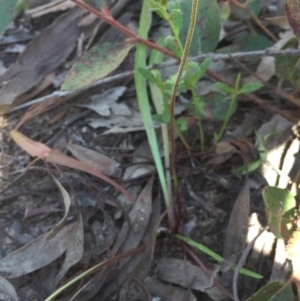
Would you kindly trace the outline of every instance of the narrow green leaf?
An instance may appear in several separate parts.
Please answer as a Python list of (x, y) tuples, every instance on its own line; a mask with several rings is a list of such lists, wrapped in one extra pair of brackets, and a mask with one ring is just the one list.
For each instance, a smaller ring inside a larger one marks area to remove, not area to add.
[(83, 55), (80, 59), (72, 68), (61, 88), (61, 90), (75, 90), (91, 84), (104, 77), (114, 70), (123, 62), (133, 45), (126, 43), (103, 43), (103, 44), (95, 46)]
[(221, 82), (217, 82), (216, 84), (215, 82), (215, 85), (218, 89), (226, 94), (231, 94), (232, 92), (232, 88), (230, 87), (226, 84)]
[[(218, 254), (214, 252), (207, 247), (202, 244), (195, 241), (187, 237), (177, 234), (173, 235), (178, 239), (182, 241), (202, 252), (216, 260), (216, 261), (221, 262), (225, 261), (225, 259)], [(244, 268), (242, 268), (241, 270), (240, 268), (240, 273), (254, 278), (259, 279), (264, 278), (261, 275)], [(233, 269), (235, 268), (234, 266)]]
[(0, 35), (4, 32), (7, 27), (12, 19), (14, 15), (15, 10), (17, 5), (18, 0), (1, 0), (0, 3)]
[(260, 83), (250, 83), (245, 85), (239, 90), (239, 94), (246, 94), (254, 92), (262, 88), (264, 86)]
[(271, 282), (264, 286), (262, 288), (249, 298), (245, 301), (289, 301), (294, 300), (294, 294), (290, 284), (288, 286), (284, 283), (275, 282)]
[(145, 68), (140, 68), (142, 67), (138, 68), (139, 71), (144, 77), (146, 79), (150, 82), (155, 84), (157, 83), (157, 79), (155, 77), (152, 73), (153, 72), (151, 72)]

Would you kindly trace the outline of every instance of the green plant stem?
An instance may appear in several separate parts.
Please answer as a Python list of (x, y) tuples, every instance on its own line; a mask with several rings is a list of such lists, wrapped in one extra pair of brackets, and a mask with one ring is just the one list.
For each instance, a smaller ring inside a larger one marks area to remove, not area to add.
[(236, 95), (232, 95), (231, 98), (228, 110), (224, 121), (218, 135), (217, 136), (214, 142), (215, 145), (219, 142), (223, 135), (226, 129), (226, 127), (232, 114), (236, 99)]
[[(198, 0), (193, 0), (192, 2), (191, 17), (187, 37), (177, 75), (172, 91), (171, 97), (170, 108), (170, 130), (171, 152), (171, 164), (172, 176), (176, 195), (176, 199), (178, 207), (178, 211), (180, 215), (180, 197), (178, 185), (178, 179), (176, 167), (176, 154), (175, 131), (175, 111), (176, 93), (185, 65), (188, 55), (192, 40), (194, 30), (196, 23), (197, 12), (198, 6)], [(176, 227), (179, 227), (180, 218), (177, 216), (177, 223)], [(177, 230), (176, 228), (172, 230)]]

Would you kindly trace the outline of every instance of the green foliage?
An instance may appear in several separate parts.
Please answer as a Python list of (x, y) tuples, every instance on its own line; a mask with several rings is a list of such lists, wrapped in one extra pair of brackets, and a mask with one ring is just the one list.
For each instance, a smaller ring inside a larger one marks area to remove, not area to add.
[(287, 285), (283, 283), (276, 282), (272, 282), (262, 287), (262, 288), (249, 298), (245, 301), (289, 301), (294, 300), (294, 294), (292, 288), (290, 284)]
[(293, 227), (293, 221), (295, 217), (296, 201), (289, 190), (271, 186), (268, 186), (264, 188), (262, 195), (263, 197), (269, 226), (275, 237), (279, 239), (283, 238), (287, 241), (292, 235), (294, 230)]
[[(173, 235), (178, 239), (182, 241), (202, 252), (209, 256), (218, 262), (222, 262), (226, 260), (218, 254), (214, 252), (207, 247), (202, 244), (195, 241), (187, 237), (177, 234)], [(241, 274), (252, 277), (253, 278), (259, 279), (263, 278), (261, 275), (244, 268), (241, 268), (240, 271)], [(232, 269), (235, 270), (235, 266), (233, 266)]]
[(0, 3), (0, 35), (4, 32), (13, 17), (17, 6), (18, 0), (1, 0)]

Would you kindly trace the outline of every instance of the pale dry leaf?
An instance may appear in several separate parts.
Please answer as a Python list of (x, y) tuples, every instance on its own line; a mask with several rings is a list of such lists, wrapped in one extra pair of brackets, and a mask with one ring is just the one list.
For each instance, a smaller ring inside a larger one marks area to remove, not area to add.
[[(133, 249), (139, 245), (144, 235), (148, 225), (150, 216), (152, 209), (152, 196), (153, 176), (147, 184), (137, 199), (131, 210), (128, 215), (128, 219), (130, 222), (129, 226), (127, 221), (124, 223), (119, 233), (116, 241), (111, 251), (111, 256), (115, 255), (119, 252), (124, 252)], [(86, 301), (95, 295), (99, 291), (106, 280), (110, 279), (110, 269), (106, 269), (101, 272), (95, 275), (93, 279), (88, 283), (87, 283), (82, 291), (74, 297), (73, 301)], [(122, 267), (131, 259), (129, 258), (125, 258), (118, 264)]]
[(55, 260), (63, 254), (66, 250), (68, 246), (69, 242), (69, 237), (72, 233), (74, 228), (74, 223), (66, 226), (57, 233), (53, 238), (47, 239), (49, 232), (45, 233), (32, 241), (28, 244), (21, 248), (11, 253), (0, 261), (0, 275), (9, 278), (13, 278), (28, 274), (49, 264)]
[(84, 243), (83, 245), (84, 239), (83, 225), (82, 218), (80, 212), (79, 212), (77, 217), (77, 221), (75, 223), (74, 221), (74, 226), (70, 235), (68, 238), (68, 243), (64, 261), (63, 265), (55, 278), (56, 279), (52, 282), (54, 283), (54, 287), (52, 288), (56, 288), (61, 279), (63, 278), (70, 268), (78, 262), (79, 262), (83, 255), (84, 249)]
[(116, 161), (100, 153), (75, 144), (70, 144), (72, 145), (68, 145), (68, 149), (72, 154), (72, 155), (80, 161), (85, 163), (93, 167), (104, 174), (108, 176), (120, 177), (120, 172), (121, 172), (120, 168), (120, 164)]
[(91, 29), (83, 28), (78, 28), (77, 23), (87, 12), (77, 7), (67, 13), (57, 18), (56, 21), (28, 44), (25, 51), (21, 54), (17, 62), (9, 68), (7, 72), (0, 77), (0, 81), (3, 85), (0, 91), (0, 108), (3, 113), (13, 106), (20, 103), (19, 99), (22, 95), (22, 101), (28, 100), (24, 95), (37, 86), (47, 75), (51, 73), (65, 61), (76, 46), (77, 40), (84, 31), (87, 38)]
[(191, 287), (194, 290), (200, 291), (206, 293), (212, 300), (217, 301), (221, 301), (227, 297), (215, 286), (211, 286), (211, 280), (201, 268), (192, 264), (188, 261), (174, 258), (163, 258), (158, 262), (157, 269), (157, 278), (163, 281), (170, 282), (181, 286), (187, 288)]
[(69, 0), (55, 0), (45, 4), (32, 8), (25, 11), (25, 15), (30, 16), (31, 19), (37, 18), (48, 14), (58, 12), (65, 11), (72, 8), (76, 6), (76, 5), (73, 1)]
[(49, 239), (55, 236), (57, 232), (59, 232), (64, 226), (66, 220), (68, 216), (71, 204), (71, 201), (69, 195), (62, 185), (61, 185), (57, 179), (53, 176), (53, 179), (54, 181), (58, 187), (62, 195), (64, 203), (65, 209), (65, 213), (61, 221), (54, 227), (52, 229), (49, 233), (49, 236), (46, 238)]
[[(248, 231), (248, 221), (250, 206), (250, 194), (248, 180), (247, 178), (236, 200), (233, 208), (231, 212), (229, 222), (226, 231), (225, 238), (223, 246), (223, 257), (227, 260), (229, 260), (231, 265), (237, 262), (239, 256), (244, 249), (245, 244)], [(231, 270), (221, 276), (224, 283), (229, 284), (233, 275)]]
[(123, 180), (131, 180), (148, 174), (152, 172), (154, 172), (155, 168), (153, 165), (149, 164), (136, 164), (128, 167), (126, 169), (123, 176)]
[[(264, 144), (267, 152), (267, 160), (268, 164), (263, 164), (262, 169), (262, 173), (269, 185), (276, 185), (279, 176), (277, 171), (280, 167), (282, 162), (282, 157), (286, 149), (286, 143), (292, 133), (291, 129), (294, 124), (279, 115), (275, 115), (272, 119), (262, 125), (257, 132), (260, 137), (265, 140)], [(288, 174), (284, 175), (287, 179)], [(288, 177), (288, 182), (290, 179)]]
[[(94, 111), (101, 116), (111, 116), (112, 114), (116, 115), (131, 116), (131, 112), (129, 108), (124, 104), (118, 104), (116, 103), (120, 96), (122, 96), (126, 89), (126, 87), (120, 86), (108, 90), (103, 93), (99, 95), (95, 95), (91, 97), (92, 101), (90, 103), (86, 104), (78, 105), (81, 107), (87, 108)], [(123, 112), (122, 110), (123, 107)]]
[[(122, 283), (122, 288), (127, 292), (134, 288), (136, 284), (133, 280), (126, 275), (134, 275), (135, 279), (143, 280), (149, 272), (155, 246), (156, 235), (160, 220), (160, 202), (161, 201), (157, 200), (153, 202), (152, 210), (148, 225), (142, 241), (146, 245), (146, 249), (141, 253), (137, 254), (129, 259), (125, 266), (121, 268), (127, 273), (115, 273), (112, 280), (108, 282), (101, 292), (101, 297), (98, 301), (105, 300), (109, 296), (114, 293), (116, 289), (115, 282), (116, 281), (121, 285)], [(141, 300), (145, 300), (145, 296), (141, 296)], [(143, 291), (140, 292), (144, 295)], [(122, 262), (119, 264), (122, 266)], [(114, 278), (117, 276), (117, 279)]]
[[(93, 118), (88, 120), (89, 125), (95, 129), (100, 127), (111, 128), (102, 134), (105, 135), (115, 133), (125, 133), (139, 131), (143, 131), (145, 130), (142, 119), (140, 113), (136, 111), (132, 111), (132, 115), (129, 119), (128, 116), (112, 116), (109, 118)], [(153, 127), (157, 128), (160, 127), (159, 123), (155, 122)]]
[(291, 30), (291, 28), (286, 16), (287, 15), (282, 15), (284, 16), (278, 16), (269, 18), (265, 18), (266, 21), (270, 24), (280, 27), (282, 29), (287, 30)]
[(14, 288), (11, 284), (11, 283), (6, 280), (5, 278), (1, 277), (0, 278), (0, 300), (7, 301), (18, 301), (19, 299), (17, 294)]

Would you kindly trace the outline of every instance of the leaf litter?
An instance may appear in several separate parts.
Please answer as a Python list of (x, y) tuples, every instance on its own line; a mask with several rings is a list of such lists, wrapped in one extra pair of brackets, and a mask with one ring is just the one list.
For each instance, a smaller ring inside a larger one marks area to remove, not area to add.
[[(87, 103), (80, 101), (80, 104), (73, 104), (68, 109), (73, 109), (76, 105), (76, 108), (85, 109), (89, 109), (95, 112), (101, 116), (101, 119), (94, 118), (92, 119), (85, 120), (89, 122), (91, 126), (96, 128), (99, 127), (108, 128), (108, 131), (100, 129), (96, 132), (97, 131), (90, 131), (93, 133), (97, 132), (97, 139), (92, 139), (91, 136), (84, 137), (85, 132), (73, 132), (74, 136), (78, 137), (78, 140), (83, 139), (82, 141), (87, 141), (85, 149), (81, 146), (73, 144), (72, 141), (66, 145), (68, 145), (68, 149), (78, 161), (82, 161), (89, 165), (93, 167), (102, 173), (108, 176), (114, 176), (122, 178), (124, 182), (124, 186), (129, 185), (134, 178), (134, 183), (133, 187), (137, 187), (140, 185), (134, 185), (141, 180), (141, 176), (142, 177), (153, 170), (152, 164), (145, 164), (143, 161), (137, 162), (140, 165), (137, 169), (139, 173), (135, 173), (135, 168), (131, 164), (135, 161), (130, 159), (130, 164), (126, 166), (126, 173), (120, 173), (122, 167), (122, 163), (127, 159), (117, 162), (113, 159), (108, 157), (104, 157), (98, 152), (92, 151), (96, 149), (102, 149), (102, 142), (109, 139), (114, 140), (115, 144), (111, 144), (109, 149), (105, 151), (105, 154), (109, 154), (109, 150), (113, 149), (115, 154), (115, 150), (121, 150), (120, 144), (118, 139), (122, 140), (123, 145), (134, 145), (134, 148), (137, 144), (136, 141), (141, 141), (139, 140), (144, 139), (143, 134), (144, 129), (138, 112), (134, 108), (123, 101), (123, 95), (125, 87), (120, 87), (116, 84), (116, 94), (120, 93), (120, 96), (115, 96), (114, 100), (110, 99), (109, 96), (114, 94), (114, 90), (107, 89), (107, 93), (101, 94), (98, 90), (95, 95), (90, 98), (93, 102)], [(132, 285), (136, 281), (132, 280), (135, 278), (142, 281), (147, 274), (149, 269), (149, 265), (151, 261), (154, 246), (154, 242), (156, 237), (156, 230), (158, 223), (159, 209), (155, 215), (156, 210), (153, 208), (157, 205), (155, 200), (152, 206), (152, 210), (146, 206), (149, 210), (150, 218), (148, 215), (148, 225), (143, 223), (142, 230), (140, 234), (136, 236), (132, 235), (132, 241), (130, 237), (132, 230), (134, 227), (135, 220), (134, 220), (127, 224), (127, 229), (125, 234), (122, 232), (123, 237), (118, 244), (119, 237), (112, 248), (113, 252), (117, 253), (122, 252), (125, 250), (130, 250), (135, 247), (133, 247), (135, 239), (137, 245), (142, 244), (148, 241), (146, 244), (148, 249), (147, 249), (142, 253), (131, 257), (125, 260), (122, 260), (120, 266), (114, 265), (114, 268), (106, 269), (111, 271), (102, 273), (108, 277), (107, 283), (104, 283), (99, 294), (103, 291), (103, 296), (107, 296), (113, 292), (116, 288), (113, 283), (117, 280), (120, 287), (122, 283), (122, 287), (118, 292), (120, 298), (127, 301), (132, 299), (135, 300), (133, 295), (137, 295), (141, 299), (145, 300), (153, 296), (161, 296), (153, 287), (154, 286), (159, 286), (163, 285), (166, 290), (171, 287), (166, 284), (166, 282), (172, 282), (182, 286), (186, 288), (186, 290), (180, 290), (180, 300), (188, 300), (187, 294), (191, 293), (190, 297), (193, 301), (193, 293), (199, 298), (197, 294), (197, 290), (202, 291), (207, 296), (206, 290), (202, 287), (197, 287), (194, 282), (194, 279), (189, 279), (191, 280), (188, 284), (178, 276), (178, 270), (174, 269), (173, 275), (167, 276), (165, 281), (163, 278), (164, 283), (159, 281), (161, 280), (156, 279), (152, 279), (152, 289), (147, 283), (148, 277), (144, 283), (145, 287), (143, 288), (143, 284), (139, 285)], [(206, 194), (206, 200), (209, 202), (215, 201), (217, 198), (216, 190), (217, 192), (219, 189), (219, 194), (225, 195), (225, 197), (221, 203), (217, 203), (217, 206), (226, 207), (229, 201), (226, 197), (230, 191), (230, 198), (233, 194), (232, 191), (233, 189), (236, 193), (242, 185), (238, 175), (233, 175), (229, 173), (224, 176), (222, 173), (223, 171), (224, 165), (228, 167), (236, 158), (235, 154), (243, 151), (248, 152), (253, 152), (253, 148), (245, 150), (241, 149), (236, 150), (236, 145), (231, 142), (235, 140), (228, 139), (220, 142), (216, 151), (220, 158), (214, 162), (213, 166), (209, 166), (204, 163), (202, 155), (196, 158), (190, 157), (189, 159), (189, 163), (185, 162), (184, 161), (184, 165), (191, 163), (192, 169), (188, 171), (184, 170), (184, 166), (180, 166), (182, 172), (190, 174), (193, 173), (193, 178), (188, 180), (197, 183), (201, 187), (200, 191)], [(55, 271), (52, 278), (53, 282), (50, 286), (52, 290), (60, 282), (61, 282), (68, 270), (78, 262), (82, 256), (85, 256), (85, 263), (89, 262), (88, 254), (85, 249), (83, 252), (82, 245), (82, 241), (89, 241), (90, 244), (93, 245), (93, 239), (85, 239), (91, 233), (85, 233), (84, 238), (83, 237), (83, 222), (80, 216), (77, 216), (76, 221), (77, 225), (74, 225), (74, 228), (67, 230), (65, 230), (73, 224), (68, 224), (69, 222), (67, 210), (66, 209), (64, 218), (58, 223), (54, 226), (50, 232), (44, 234), (43, 238), (44, 242), (35, 242), (35, 240), (31, 242), (35, 246), (39, 247), (43, 249), (44, 247), (51, 249), (51, 246), (47, 247), (50, 242), (56, 242), (55, 239), (58, 235), (62, 241), (65, 235), (64, 234), (73, 236), (74, 240), (67, 242), (61, 242), (62, 246), (58, 248), (65, 251), (53, 252), (52, 261), (56, 259), (53, 257), (58, 258), (65, 252), (65, 260), (60, 271), (58, 272), (52, 268), (52, 271)], [(185, 208), (184, 219), (188, 219), (183, 222), (188, 222), (190, 217), (191, 216), (195, 226), (189, 233), (190, 235), (194, 236), (199, 240), (209, 244), (210, 242), (212, 247), (216, 248), (219, 242), (217, 243), (213, 243), (214, 241), (218, 241), (220, 240), (215, 231), (218, 231), (224, 233), (224, 223), (222, 230), (216, 230), (215, 226), (211, 226), (213, 231), (208, 235), (203, 234), (201, 230), (201, 225), (205, 225), (205, 222), (210, 219), (218, 219), (214, 216), (210, 216), (210, 212), (208, 211), (204, 213), (203, 212), (203, 204), (195, 204), (195, 200), (191, 201), (188, 197), (185, 201)], [(110, 256), (114, 256), (110, 252), (109, 247), (113, 245), (116, 230), (113, 236), (105, 237), (105, 232), (101, 231), (101, 227), (105, 227), (105, 222), (98, 222), (98, 219), (93, 220), (94, 216), (94, 213), (89, 213), (89, 217), (93, 216), (89, 221), (92, 221), (93, 228), (92, 230), (96, 237), (97, 242), (95, 242), (96, 248), (100, 247), (95, 254), (99, 255), (106, 250)], [(227, 233), (228, 232), (239, 230), (240, 231), (234, 232), (236, 237), (240, 237), (247, 227), (246, 222), (248, 219), (249, 211), (248, 207), (248, 211), (242, 206), (238, 205), (238, 199), (231, 214), (229, 225), (227, 229)], [(270, 59), (263, 64), (262, 63), (255, 74), (262, 77), (267, 80), (271, 76), (277, 76), (274, 72), (274, 65)], [(224, 74), (230, 78), (234, 79), (236, 75), (236, 70), (234, 71), (232, 70), (236, 67), (230, 62), (221, 62), (225, 64), (223, 64), (216, 63)], [(99, 199), (105, 199), (105, 197), (100, 195), (98, 200), (92, 202), (92, 206), (91, 205), (80, 208), (83, 211), (84, 223), (86, 214), (85, 210), (92, 207), (98, 211), (100, 207), (103, 211), (103, 202), (101, 206)], [(231, 241), (234, 248), (234, 244), (239, 246), (241, 251), (243, 248), (244, 240), (239, 238), (239, 244), (233, 238), (229, 239), (228, 236), (225, 240), (225, 245), (230, 245)], [(209, 43), (216, 44), (220, 41), (216, 37), (215, 32), (210, 36), (204, 36), (198, 35), (197, 37), (203, 40), (208, 39), (212, 39)], [(47, 80), (40, 90), (50, 85), (53, 81), (54, 74), (50, 75), (45, 73), (40, 77), (47, 77)], [(106, 217), (104, 218), (110, 226), (109, 226), (112, 230), (115, 226), (114, 224), (118, 219), (112, 220), (110, 213), (105, 212)], [(231, 39), (232, 33), (227, 32), (223, 30), (222, 38), (228, 39), (225, 42), (235, 44), (234, 39)], [(66, 1), (61, 7), (60, 4), (56, 7), (54, 5), (53, 12), (55, 12), (60, 9), (65, 10), (71, 2)], [(17, 95), (15, 100), (10, 100), (10, 106), (13, 106), (20, 101), (27, 98), (25, 97), (31, 98), (27, 95), (23, 98), (18, 95)], [(67, 208), (70, 200), (64, 192), (64, 188), (59, 186), (61, 193), (65, 196), (62, 198), (66, 201), (65, 206)], [(91, 292), (93, 289), (98, 288), (97, 285), (101, 286), (101, 281), (93, 286), (93, 285), (88, 282), (85, 287), (86, 289), (90, 285), (92, 286), (90, 293), (89, 291), (90, 296), (94, 295)], [(167, 254), (169, 259), (173, 259), (179, 261), (178, 257), (175, 259), (172, 255), (177, 253), (171, 248)], [(165, 292), (165, 298), (172, 298), (169, 300), (176, 300), (176, 298), (179, 298), (178, 295), (174, 295), (169, 294), (167, 297)], [(287, 155), (284, 162), (288, 162), (289, 158), (296, 153), (290, 152), (286, 152)], [(44, 125), (44, 124), (48, 124), (46, 120), (47, 120), (48, 116), (45, 120), (38, 115), (37, 119), (41, 118), (39, 122)], [(61, 59), (60, 67), (68, 69), (68, 67), (64, 66), (64, 62), (66, 58), (64, 53), (64, 59)], [(284, 26), (280, 25), (274, 21), (273, 24), (288, 31), (288, 26)], [(242, 189), (240, 193), (243, 194), (244, 202), (246, 198), (250, 199), (250, 195), (247, 196), (243, 189)], [(40, 12), (45, 14), (50, 13), (44, 7), (40, 7)], [(242, 137), (238, 137), (239, 139), (243, 140), (245, 135), (249, 137), (245, 130), (241, 133)], [(125, 227), (126, 223), (126, 218), (130, 220), (130, 211), (129, 215), (123, 214), (125, 221), (123, 227)], [(226, 185), (224, 184), (223, 186), (217, 181), (221, 179), (226, 181)], [(285, 35), (282, 35), (281, 39), (278, 44), (278, 49), (283, 41)], [(196, 275), (202, 275), (204, 271), (197, 269)], [(241, 222), (242, 218), (238, 218), (234, 219), (235, 216), (244, 216), (244, 223)], [(208, 30), (217, 30), (219, 26), (216, 21), (216, 28), (211, 28)], [(246, 42), (242, 46), (241, 39), (238, 46), (247, 47)], [(28, 131), (32, 125), (28, 124), (24, 131)], [(90, 298), (86, 295), (81, 299), (77, 300), (87, 300)], [(287, 180), (283, 181), (281, 177), (281, 185), (287, 184)], [(127, 134), (125, 139), (122, 133), (128, 133), (132, 132), (132, 134), (128, 135)], [(179, 263), (183, 265), (181, 266), (186, 266), (186, 261), (182, 261)], [(218, 297), (210, 295), (213, 300), (218, 300)], [(240, 114), (244, 116), (240, 111), (235, 118), (240, 118)], [(73, 43), (73, 51), (78, 40), (76, 38), (76, 42)], [(37, 81), (31, 85), (35, 86), (40, 81), (35, 79)], [(204, 87), (212, 86), (211, 81)], [(284, 174), (289, 173), (288, 169), (284, 169)], [(155, 217), (152, 225), (151, 220), (153, 214)], [(33, 13), (31, 17), (38, 18), (38, 16)], [(209, 87), (208, 93), (213, 90), (213, 87)], [(50, 151), (51, 153), (51, 149), (45, 148), (46, 153)], [(253, 20), (248, 16), (246, 16), (249, 22)], [(240, 251), (232, 250), (231, 254), (232, 253), (237, 253)], [(184, 115), (186, 111), (182, 109), (181, 114)], [(49, 118), (54, 120), (55, 116), (51, 115)], [(188, 264), (189, 268), (187, 270), (195, 268)], [(79, 187), (76, 187), (76, 191), (81, 189), (80, 184)], [(250, 185), (251, 181), (249, 184), (252, 189), (251, 195), (253, 192), (253, 186)], [(106, 192), (110, 193), (111, 190), (107, 188)], [(23, 91), (19, 93), (21, 96), (25, 93)], [(9, 272), (4, 268), (4, 274)], [(126, 50), (123, 58), (127, 57), (126, 53), (127, 49)], [(198, 168), (201, 169), (201, 173), (197, 172)], [(29, 249), (30, 243), (29, 245), (23, 246)], [(84, 202), (85, 200), (80, 199), (80, 203)], [(166, 271), (169, 267), (167, 264), (165, 269)], [(245, 18), (240, 13), (241, 19)], [(14, 255), (17, 260), (21, 260), (15, 255)], [(55, 66), (52, 70), (58, 70)], [(115, 132), (118, 135), (110, 135)], [(195, 236), (195, 232), (201, 232)], [(121, 101), (117, 98), (122, 96)], [(232, 264), (232, 262), (227, 262), (228, 265)], [(38, 89), (33, 93), (37, 93), (39, 91)], [(202, 212), (204, 216), (199, 217)], [(1, 107), (5, 110), (8, 109), (5, 107)], [(137, 156), (143, 153), (136, 153)], [(93, 247), (90, 247), (90, 254)], [(91, 185), (94, 185), (93, 181), (91, 181)], [(226, 212), (231, 211), (231, 210), (226, 209)], [(175, 279), (171, 281), (172, 277), (173, 276)], [(288, 34), (286, 34), (286, 37), (288, 40)], [(92, 160), (88, 162), (85, 159)], [(272, 130), (267, 133), (271, 134)], [(210, 46), (208, 47), (214, 48), (214, 46)], [(250, 80), (254, 80), (253, 76)], [(70, 140), (68, 136), (66, 140)], [(90, 140), (94, 145), (90, 144)], [(127, 239), (129, 244), (127, 247)], [(205, 282), (209, 279), (205, 278)], [(208, 130), (211, 125), (208, 125)], [(66, 129), (71, 129), (71, 126)], [(254, 205), (257, 206), (257, 201)], [(127, 205), (127, 208), (132, 205)], [(7, 256), (9, 256), (15, 253), (12, 253)], [(39, 270), (39, 267), (34, 268)], [(24, 267), (23, 271), (27, 270)], [(253, 143), (253, 137), (251, 137), (252, 141)], [(120, 61), (116, 64), (119, 65)], [(96, 146), (100, 143), (99, 147)], [(243, 224), (241, 227), (238, 225)], [(77, 250), (79, 252), (73, 252)], [(262, 250), (257, 252), (263, 252)], [(149, 291), (147, 294), (147, 288)], [(253, 177), (251, 180), (254, 181)], [(244, 30), (242, 28), (241, 32)], [(89, 133), (90, 128), (88, 128)], [(101, 135), (104, 133), (106, 135)], [(248, 145), (253, 145), (252, 143)], [(164, 256), (161, 255), (160, 258)], [(159, 269), (160, 264), (158, 264)], [(149, 293), (152, 295), (150, 297)], [(159, 127), (159, 124), (156, 125)], [(231, 13), (229, 10), (229, 14)], [(209, 44), (205, 45), (205, 47)], [(150, 190), (152, 191), (152, 187)], [(133, 225), (131, 224), (133, 221)], [(107, 237), (107, 241), (105, 241)], [(235, 126), (238, 127), (239, 125)], [(46, 145), (47, 143), (43, 144)]]

